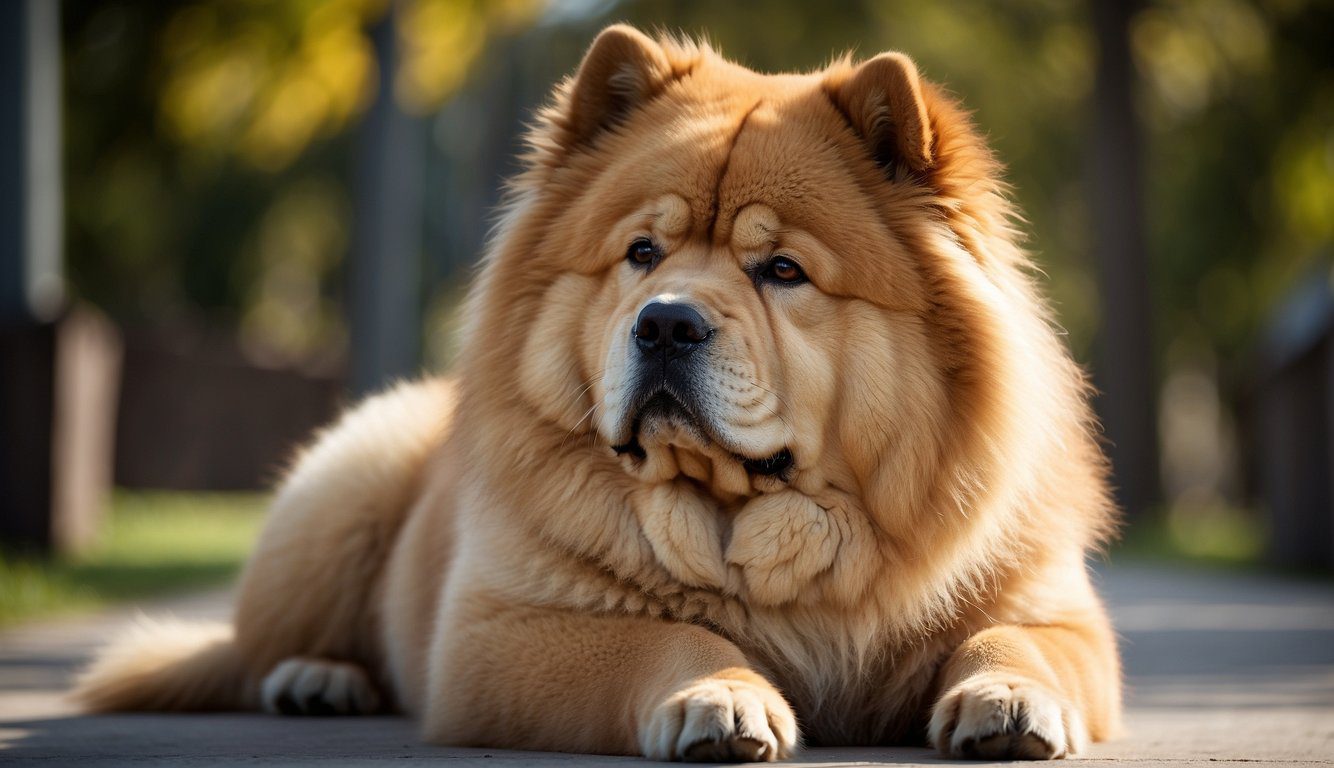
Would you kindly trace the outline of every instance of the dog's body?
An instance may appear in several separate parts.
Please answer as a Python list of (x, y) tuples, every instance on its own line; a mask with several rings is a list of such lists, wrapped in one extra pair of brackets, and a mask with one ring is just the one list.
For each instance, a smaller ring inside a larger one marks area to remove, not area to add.
[(471, 298), (458, 378), (399, 386), (352, 411), (304, 453), (284, 485), (243, 581), (234, 628), (158, 627), (107, 652), (78, 692), (91, 709), (267, 708), (282, 711), (366, 711), (393, 705), (421, 718), (428, 739), (448, 743), (705, 759), (775, 759), (808, 744), (932, 743), (960, 756), (1060, 757), (1117, 729), (1120, 689), (1115, 641), (1083, 562), (1113, 518), (1082, 379), (1049, 326), (1015, 239), (995, 164), (954, 103), (918, 80), (910, 62), (894, 53), (804, 76), (759, 76), (689, 44), (654, 42), (623, 26), (606, 30), (536, 128), (530, 159)]

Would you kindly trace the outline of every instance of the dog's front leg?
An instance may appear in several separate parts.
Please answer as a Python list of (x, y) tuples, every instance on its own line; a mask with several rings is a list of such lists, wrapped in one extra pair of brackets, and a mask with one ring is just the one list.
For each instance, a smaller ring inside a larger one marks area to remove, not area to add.
[(930, 720), (930, 739), (947, 756), (980, 759), (1056, 759), (1080, 751), (1091, 739), (1100, 740), (1114, 734), (1119, 719), (1120, 679), (1114, 638), (1101, 607), (1070, 615), (1059, 624), (1036, 626), (996, 626), (974, 634), (957, 649), (943, 669), (940, 682), (941, 693)]
[(770, 682), (753, 670), (736, 645), (700, 627), (637, 617), (596, 617), (546, 609), (501, 608), (493, 605), (447, 615), (434, 655), (430, 691), (424, 714), (427, 739), (446, 744), (613, 754), (640, 754), (660, 760), (746, 761), (782, 759), (791, 753), (799, 739), (792, 709)]

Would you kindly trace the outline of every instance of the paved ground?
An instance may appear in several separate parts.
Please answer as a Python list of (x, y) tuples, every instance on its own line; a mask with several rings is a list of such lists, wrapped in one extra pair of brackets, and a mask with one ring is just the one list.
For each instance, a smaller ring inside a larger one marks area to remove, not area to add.
[[(1128, 737), (1095, 747), (1080, 763), (1192, 766), (1251, 763), (1334, 765), (1334, 583), (1305, 583), (1265, 577), (1223, 575), (1122, 565), (1105, 569), (1103, 581), (1122, 636), (1129, 683)], [(533, 753), (435, 748), (419, 745), (410, 722), (397, 718), (295, 719), (251, 715), (74, 717), (61, 698), (71, 672), (104, 637), (127, 619), (123, 611), (75, 620), (35, 625), (0, 633), (0, 764), (108, 766), (133, 762), (164, 766), (287, 765), (385, 766), (448, 761), (479, 761), (495, 767), (593, 762), (625, 765), (624, 759)], [(829, 765), (946, 763), (925, 749), (827, 749), (806, 751), (800, 762)], [(155, 606), (189, 617), (225, 615), (227, 594), (215, 593)]]

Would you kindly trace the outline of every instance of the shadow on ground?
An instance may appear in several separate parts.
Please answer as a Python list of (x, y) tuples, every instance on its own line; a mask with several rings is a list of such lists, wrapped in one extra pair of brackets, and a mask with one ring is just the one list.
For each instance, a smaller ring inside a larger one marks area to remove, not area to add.
[[(1131, 763), (1189, 768), (1262, 763), (1334, 767), (1334, 584), (1296, 581), (1253, 574), (1227, 574), (1119, 564), (1100, 569), (1100, 580), (1121, 636), (1127, 677), (1127, 737), (1093, 747), (1079, 763), (1086, 766)], [(0, 764), (107, 766), (129, 763), (182, 766), (273, 765), (373, 766), (461, 760), (499, 768), (506, 765), (643, 764), (637, 759), (434, 747), (419, 743), (413, 723), (401, 718), (286, 718), (241, 714), (74, 716), (61, 698), (72, 673), (105, 638), (128, 620), (126, 611), (26, 627), (0, 633)], [(934, 766), (953, 764), (922, 748), (807, 749), (797, 762), (817, 765), (916, 764)], [(224, 618), (230, 605), (226, 593), (219, 592), (152, 606), (150, 613), (166, 608), (185, 618)]]

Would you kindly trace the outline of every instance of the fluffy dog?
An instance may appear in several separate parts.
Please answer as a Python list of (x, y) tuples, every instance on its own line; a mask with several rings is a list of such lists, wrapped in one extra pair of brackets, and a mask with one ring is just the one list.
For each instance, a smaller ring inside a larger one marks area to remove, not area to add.
[(931, 743), (950, 757), (1057, 758), (1116, 730), (1121, 686), (1113, 634), (1086, 570), (1085, 555), (1107, 535), (1114, 519), (1084, 378), (1053, 330), (1017, 238), (998, 165), (959, 107), (895, 52), (802, 75), (762, 75), (729, 62), (707, 48), (614, 26), (604, 31), (541, 115), (468, 306), (457, 378), (403, 385), (357, 407), (304, 451), (275, 498), (270, 519), (244, 576), (233, 626), (150, 625), (105, 652), (77, 692), (90, 710), (259, 708), (288, 713), (410, 712), (432, 742), (702, 760), (781, 759), (805, 744)]

